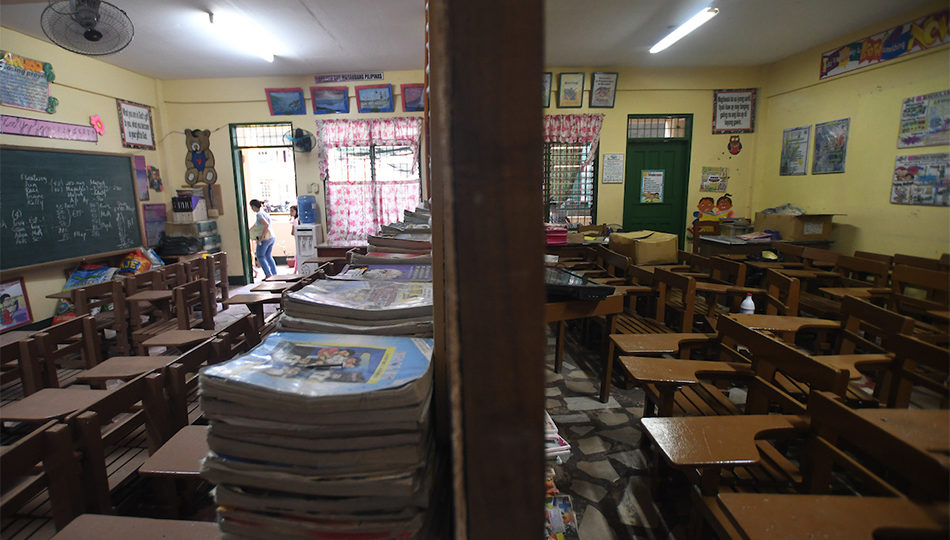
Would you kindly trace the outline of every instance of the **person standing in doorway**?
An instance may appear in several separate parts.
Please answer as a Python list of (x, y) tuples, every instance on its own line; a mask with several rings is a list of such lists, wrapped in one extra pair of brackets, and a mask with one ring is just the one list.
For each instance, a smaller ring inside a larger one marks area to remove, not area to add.
[(257, 246), (256, 250), (257, 258), (263, 270), (266, 277), (276, 274), (276, 264), (271, 253), (276, 239), (275, 239), (270, 229), (271, 221), (270, 216), (263, 210), (261, 201), (256, 199), (252, 199), (249, 204), (256, 215), (256, 220), (253, 226), (249, 229), (250, 237), (257, 240)]

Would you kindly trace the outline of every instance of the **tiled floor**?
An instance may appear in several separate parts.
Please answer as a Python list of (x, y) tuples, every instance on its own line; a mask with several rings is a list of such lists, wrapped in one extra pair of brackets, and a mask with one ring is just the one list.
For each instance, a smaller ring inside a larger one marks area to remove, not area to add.
[(637, 388), (626, 390), (613, 384), (608, 404), (598, 400), (600, 364), (599, 346), (579, 344), (579, 333), (569, 332), (561, 373), (554, 373), (554, 335), (549, 333), (546, 367), (545, 407), (559, 428), (559, 432), (572, 446), (571, 456), (565, 463), (555, 466), (555, 483), (561, 492), (572, 496), (581, 540), (600, 540), (642, 538), (682, 538), (688, 509), (688, 492), (681, 489), (668, 490), (671, 494), (658, 503), (654, 501), (649, 485), (648, 456), (638, 448), (641, 436), (639, 424), (643, 406), (643, 392)]

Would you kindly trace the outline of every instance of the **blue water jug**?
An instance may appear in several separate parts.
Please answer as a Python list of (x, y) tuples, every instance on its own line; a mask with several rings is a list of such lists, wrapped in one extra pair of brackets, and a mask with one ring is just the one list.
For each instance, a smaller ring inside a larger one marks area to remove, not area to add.
[(299, 223), (304, 224), (313, 224), (317, 223), (317, 215), (316, 198), (312, 195), (302, 195), (297, 198), (298, 213)]

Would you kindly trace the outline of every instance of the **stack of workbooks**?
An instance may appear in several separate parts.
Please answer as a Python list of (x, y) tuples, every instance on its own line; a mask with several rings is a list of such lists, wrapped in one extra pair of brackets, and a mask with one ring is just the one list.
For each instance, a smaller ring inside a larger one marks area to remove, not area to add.
[(565, 461), (569, 458), (571, 451), (571, 446), (564, 438), (560, 436), (556, 425), (548, 413), (544, 410), (545, 444), (545, 457), (549, 460), (554, 460), (560, 463)]
[(427, 224), (431, 223), (431, 214), (428, 209), (421, 207), (417, 207), (415, 211), (404, 210), (404, 217), (403, 221), (406, 223), (423, 223)]
[(202, 477), (215, 484), (219, 526), (224, 534), (237, 538), (423, 538), (436, 464), (429, 418), (432, 391), (431, 340), (413, 338), (277, 332), (266, 338), (257, 348), (230, 361), (202, 369), (199, 379), (201, 406), (209, 422), (209, 453), (202, 463)]
[(432, 282), (377, 280), (328, 280), (316, 280), (297, 291), (285, 293), (283, 300), (283, 312), (279, 320), (281, 330), (329, 332), (356, 334), (393, 335), (431, 337), (433, 331)]
[(404, 233), (409, 234), (431, 234), (431, 226), (427, 223), (414, 223), (396, 222), (381, 227), (381, 234), (388, 235)]
[(420, 254), (431, 253), (431, 234), (398, 233), (390, 235), (371, 235), (366, 238), (369, 244), (368, 251), (375, 251), (401, 253), (413, 253)]
[(377, 251), (370, 247), (366, 254), (354, 253), (348, 254), (348, 261), (352, 264), (401, 264), (424, 265), (432, 265), (432, 259), (431, 252), (419, 253), (398, 253)]
[(390, 264), (377, 264), (367, 265), (349, 264), (344, 266), (339, 273), (327, 278), (338, 280), (366, 280), (399, 281), (432, 282), (432, 265), (418, 265), (408, 264), (404, 265)]

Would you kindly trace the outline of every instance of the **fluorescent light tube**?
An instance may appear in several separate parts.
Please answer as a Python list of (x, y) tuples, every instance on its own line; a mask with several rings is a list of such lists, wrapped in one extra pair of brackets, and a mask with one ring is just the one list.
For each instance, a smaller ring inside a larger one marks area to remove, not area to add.
[(663, 51), (712, 18), (717, 14), (719, 10), (715, 8), (710, 8), (706, 7), (677, 28), (649, 49), (650, 54), (654, 54)]
[(273, 41), (260, 26), (245, 17), (224, 12), (220, 13), (209, 13), (209, 20), (214, 32), (219, 38), (230, 46), (251, 55), (261, 58), (270, 63), (274, 62), (274, 46)]

